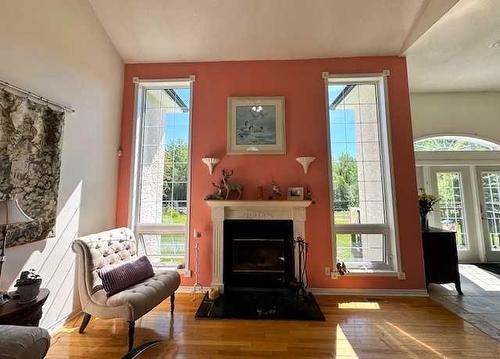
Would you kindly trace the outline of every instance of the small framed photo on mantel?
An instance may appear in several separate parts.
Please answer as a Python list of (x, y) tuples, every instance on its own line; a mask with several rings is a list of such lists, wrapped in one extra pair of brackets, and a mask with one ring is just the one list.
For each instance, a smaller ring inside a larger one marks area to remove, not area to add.
[(228, 97), (227, 110), (227, 154), (232, 155), (253, 155), (286, 154), (285, 113), (284, 115), (285, 107), (284, 97), (279, 96), (275, 97)]
[(295, 200), (300, 201), (304, 200), (304, 188), (302, 187), (289, 187), (287, 191), (287, 200)]

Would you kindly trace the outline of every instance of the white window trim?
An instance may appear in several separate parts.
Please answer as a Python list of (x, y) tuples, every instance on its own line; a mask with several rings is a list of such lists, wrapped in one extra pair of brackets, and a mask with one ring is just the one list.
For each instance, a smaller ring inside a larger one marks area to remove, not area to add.
[[(359, 74), (331, 74), (323, 71), (322, 76), (324, 80), (327, 129), (328, 167), (329, 176), (330, 216), (333, 267), (336, 268), (337, 258), (337, 252), (336, 233), (343, 233), (377, 233), (387, 233), (386, 245), (390, 249), (389, 253), (393, 258), (389, 258), (392, 270), (364, 270), (354, 269), (347, 274), (351, 276), (395, 276), (401, 279), (405, 279), (405, 274), (402, 269), (397, 216), (397, 209), (396, 205), (391, 136), (388, 96), (387, 78), (390, 74), (389, 70), (385, 70), (381, 73)], [(383, 167), (382, 171), (385, 177), (383, 182), (385, 198), (386, 216), (387, 224), (334, 225), (333, 212), (334, 194), (332, 172), (330, 128), (330, 119), (328, 87), (331, 82), (347, 83), (351, 82), (356, 83), (364, 82), (371, 83), (376, 82), (378, 89), (377, 93), (380, 97), (378, 104), (380, 123), (381, 149), (384, 153)], [(334, 269), (331, 278), (337, 278), (339, 273)]]
[[(139, 234), (152, 234), (173, 233), (186, 233), (185, 254), (185, 267), (182, 272), (186, 276), (191, 276), (190, 263), (190, 239), (191, 217), (190, 193), (191, 185), (191, 166), (192, 144), (192, 111), (195, 76), (192, 75), (187, 78), (161, 79), (140, 79), (136, 77), (133, 78), (134, 88), (134, 104), (133, 127), (133, 133), (131, 155), (131, 175), (129, 187), (128, 226), (134, 233), (139, 242)], [(140, 224), (136, 222), (139, 197), (140, 170), (142, 161), (142, 152), (141, 147), (142, 143), (143, 119), (143, 113), (144, 109), (143, 104), (145, 100), (145, 91), (149, 89), (156, 89), (175, 86), (175, 83), (179, 83), (179, 87), (184, 87), (189, 82), (190, 90), (188, 147), (187, 202), (187, 222), (185, 226), (181, 225), (145, 224)], [(164, 267), (164, 269), (178, 270), (175, 267)]]

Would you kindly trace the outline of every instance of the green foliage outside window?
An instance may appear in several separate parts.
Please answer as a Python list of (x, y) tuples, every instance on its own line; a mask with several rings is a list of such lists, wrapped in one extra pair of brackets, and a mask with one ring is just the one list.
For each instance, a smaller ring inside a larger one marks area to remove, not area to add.
[(188, 144), (181, 139), (177, 139), (170, 142), (165, 148), (163, 188), (163, 223), (168, 224), (186, 224), (187, 216), (187, 194), (188, 160)]
[[(332, 163), (332, 175), (334, 190), (334, 205), (335, 209), (334, 220), (335, 224), (349, 224), (351, 215), (350, 212), (351, 208), (359, 206), (358, 169), (356, 159), (349, 154), (344, 153), (339, 157), (338, 161)], [(353, 247), (356, 243), (355, 236), (348, 234), (336, 234), (337, 252), (337, 257), (347, 261), (354, 260)]]
[(356, 159), (349, 154), (344, 153), (338, 158), (340, 159), (332, 164), (332, 174), (334, 186), (334, 197), (335, 211), (348, 211), (353, 207), (359, 207), (358, 171)]

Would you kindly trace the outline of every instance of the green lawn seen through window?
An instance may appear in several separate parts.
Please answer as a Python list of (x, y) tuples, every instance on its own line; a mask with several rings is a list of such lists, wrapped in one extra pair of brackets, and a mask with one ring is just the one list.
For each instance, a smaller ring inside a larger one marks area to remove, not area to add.
[(173, 266), (175, 267), (181, 264), (185, 264), (185, 255), (186, 235), (183, 233), (176, 233), (174, 234), (165, 234), (161, 236), (160, 251), (160, 261), (163, 266)]

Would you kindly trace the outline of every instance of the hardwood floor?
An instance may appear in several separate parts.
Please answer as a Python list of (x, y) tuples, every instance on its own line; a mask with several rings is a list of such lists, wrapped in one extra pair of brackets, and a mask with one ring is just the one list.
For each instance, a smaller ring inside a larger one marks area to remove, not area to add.
[(462, 289), (465, 295), (461, 296), (457, 295), (454, 285), (450, 284), (440, 285), (434, 284), (430, 284), (429, 289), (429, 293), (432, 299), (460, 317), (472, 324), (483, 332), (500, 341), (500, 275), (487, 271), (472, 264), (460, 264), (459, 268), (461, 276)]
[[(195, 319), (194, 314), (199, 303), (199, 298), (194, 302), (189, 294), (177, 294), (173, 321), (170, 316), (168, 299), (136, 323), (136, 345), (155, 339), (165, 339), (164, 343), (143, 354), (141, 358), (322, 358), (500, 358), (500, 343), (484, 334), (474, 327), (428, 298), (378, 298), (374, 301), (361, 297), (316, 296), (326, 318), (326, 322), (275, 321), (225, 320)], [(124, 321), (92, 319), (83, 335), (77, 333), (82, 318), (80, 315), (52, 336), (52, 343), (47, 358), (120, 358), (127, 351), (127, 325)]]

